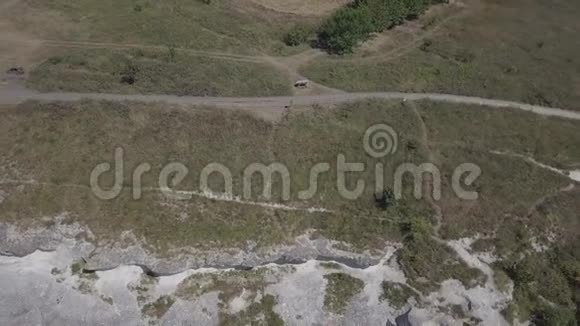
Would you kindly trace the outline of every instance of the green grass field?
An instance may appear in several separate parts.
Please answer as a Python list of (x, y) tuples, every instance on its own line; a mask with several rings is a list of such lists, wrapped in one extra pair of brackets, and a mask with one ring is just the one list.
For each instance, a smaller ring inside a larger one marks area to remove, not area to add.
[[(580, 28), (577, 17), (580, 13), (580, 4), (573, 0), (561, 0), (548, 3), (538, 0), (501, 2), (490, 0), (484, 0), (479, 3), (475, 1), (466, 2), (468, 14), (448, 21), (435, 33), (418, 42), (413, 49), (393, 58), (388, 50), (380, 49), (371, 53), (360, 51), (364, 54), (345, 57), (323, 57), (302, 67), (301, 72), (313, 80), (328, 86), (350, 91), (386, 91), (435, 92), (505, 99), (580, 111), (580, 81), (578, 72), (580, 68), (578, 33)], [(420, 21), (427, 34), (439, 21), (435, 20), (433, 24)], [(422, 36), (424, 30), (417, 33)], [(397, 32), (385, 32), (390, 35)]]
[(71, 49), (49, 58), (32, 71), (28, 83), (30, 87), (43, 91), (97, 92), (131, 94), (166, 94), (204, 96), (257, 96), (288, 95), (292, 93), (290, 81), (285, 73), (263, 63), (247, 62), (197, 56), (168, 47), (166, 50), (158, 49), (119, 49), (115, 50), (103, 49)]

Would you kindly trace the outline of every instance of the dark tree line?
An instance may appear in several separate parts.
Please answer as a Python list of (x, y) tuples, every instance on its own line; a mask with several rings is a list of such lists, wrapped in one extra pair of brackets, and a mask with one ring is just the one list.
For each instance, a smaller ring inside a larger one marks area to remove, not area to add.
[(359, 43), (368, 39), (372, 33), (382, 31), (400, 24), (407, 20), (416, 18), (420, 15), (431, 5), (437, 3), (446, 3), (448, 0), (356, 0), (354, 3), (337, 11), (322, 24), (317, 34), (318, 38), (319, 46), (327, 50), (332, 53), (342, 54), (351, 52)]

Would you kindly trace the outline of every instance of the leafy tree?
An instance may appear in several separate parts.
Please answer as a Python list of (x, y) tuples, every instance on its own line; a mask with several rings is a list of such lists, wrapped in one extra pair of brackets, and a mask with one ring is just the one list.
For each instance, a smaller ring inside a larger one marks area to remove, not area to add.
[(404, 2), (406, 10), (406, 16), (405, 18), (415, 19), (425, 11), (428, 5), (427, 0), (404, 0)]
[(369, 8), (366, 6), (362, 6), (355, 8), (347, 7), (339, 10), (328, 20), (323, 24), (318, 34), (320, 45), (325, 48), (334, 53), (342, 54), (352, 52), (352, 49), (360, 42), (366, 40), (375, 29), (374, 28)]
[(374, 32), (380, 32), (387, 28), (401, 24), (406, 19), (414, 19), (423, 13), (431, 3), (444, 3), (449, 0), (355, 0), (352, 4), (339, 10), (327, 20), (323, 24), (318, 33), (319, 45), (331, 52), (340, 54), (352, 52), (352, 49), (360, 42), (365, 40)]
[(385, 9), (383, 13), (385, 17), (384, 20), (384, 24), (383, 28), (391, 28), (395, 26), (403, 23), (405, 19), (408, 15), (408, 8), (404, 0), (382, 0), (385, 4)]

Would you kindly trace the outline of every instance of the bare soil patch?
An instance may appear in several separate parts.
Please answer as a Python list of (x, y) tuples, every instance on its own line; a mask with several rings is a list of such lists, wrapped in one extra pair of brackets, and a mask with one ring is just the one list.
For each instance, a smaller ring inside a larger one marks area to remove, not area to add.
[(253, 2), (268, 9), (285, 13), (289, 13), (306, 16), (323, 16), (351, 2), (350, 0), (316, 0), (312, 1), (310, 0), (250, 0)]

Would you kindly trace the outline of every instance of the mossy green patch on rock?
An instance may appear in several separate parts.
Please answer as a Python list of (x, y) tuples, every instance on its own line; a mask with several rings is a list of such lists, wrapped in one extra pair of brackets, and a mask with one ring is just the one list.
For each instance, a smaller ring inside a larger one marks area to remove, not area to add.
[[(194, 274), (185, 279), (178, 287), (176, 296), (185, 300), (191, 300), (206, 293), (218, 292), (219, 304), (219, 325), (227, 326), (232, 325), (284, 325), (283, 320), (272, 310), (277, 301), (274, 296), (266, 294), (266, 287), (280, 279), (278, 273), (292, 272), (293, 268), (288, 267), (279, 271), (263, 268), (246, 271), (241, 270), (216, 273), (210, 273)], [(232, 313), (230, 306), (235, 298), (241, 298), (247, 305), (243, 310)]]
[(332, 273), (324, 276), (327, 282), (324, 300), (324, 306), (327, 311), (338, 314), (343, 313), (352, 298), (362, 290), (364, 286), (364, 282), (347, 274), (341, 273)]
[(413, 290), (404, 284), (386, 281), (382, 282), (382, 288), (383, 292), (381, 295), (380, 299), (387, 301), (389, 305), (397, 309), (401, 309), (407, 304), (408, 300), (416, 295)]
[(168, 296), (162, 296), (153, 303), (149, 303), (143, 306), (142, 311), (143, 314), (151, 318), (160, 319), (164, 316), (174, 303), (176, 301), (172, 297)]
[(265, 295), (260, 301), (251, 303), (248, 308), (236, 314), (231, 315), (222, 311), (220, 312), (219, 325), (222, 326), (248, 325), (257, 326), (283, 326), (285, 323), (278, 314), (274, 312), (273, 308), (276, 303), (276, 298), (271, 295)]
[(240, 296), (244, 291), (249, 293), (248, 299), (253, 300), (259, 292), (263, 292), (268, 285), (276, 282), (279, 278), (278, 271), (263, 268), (246, 271), (240, 270), (217, 273), (209, 273), (193, 274), (180, 283), (176, 292), (176, 296), (186, 299), (191, 299), (210, 292), (219, 292), (220, 306), (225, 307), (234, 298)]

